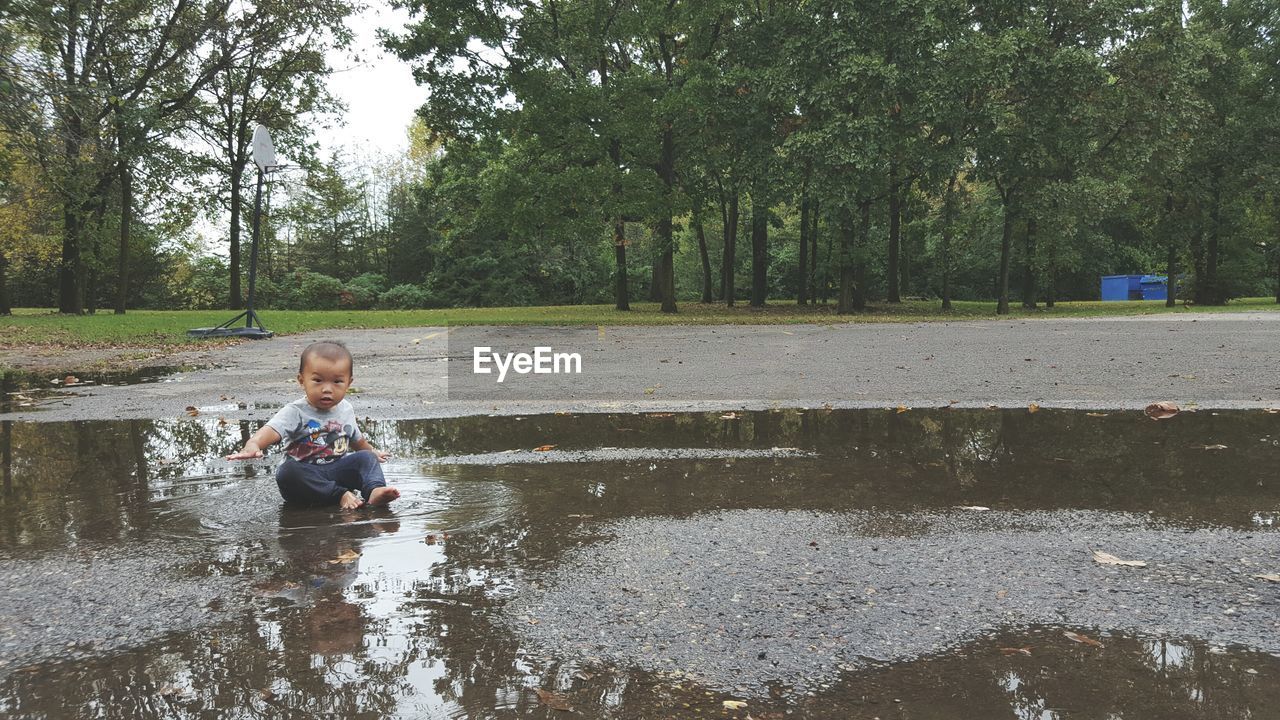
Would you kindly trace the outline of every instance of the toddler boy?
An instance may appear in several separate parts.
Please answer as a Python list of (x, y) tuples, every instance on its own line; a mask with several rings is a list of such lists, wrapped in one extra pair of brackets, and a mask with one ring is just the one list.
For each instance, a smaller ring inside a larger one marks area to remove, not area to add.
[(276, 478), (279, 491), (286, 502), (313, 505), (338, 504), (343, 511), (366, 505), (386, 505), (400, 496), (399, 491), (386, 485), (380, 463), (385, 462), (388, 453), (373, 448), (358, 428), (353, 407), (344, 397), (353, 380), (353, 359), (345, 345), (337, 341), (320, 341), (307, 346), (301, 355), (297, 380), (305, 393), (304, 397), (285, 406), (248, 440), (239, 452), (227, 456), (228, 460), (261, 458), (264, 449), (283, 439), (287, 457), (277, 469)]

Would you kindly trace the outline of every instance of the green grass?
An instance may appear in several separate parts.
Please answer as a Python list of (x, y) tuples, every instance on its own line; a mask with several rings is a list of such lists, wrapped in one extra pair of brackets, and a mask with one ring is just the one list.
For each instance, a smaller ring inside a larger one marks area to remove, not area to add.
[[(487, 308), (399, 311), (301, 311), (267, 310), (259, 313), (267, 327), (280, 335), (327, 329), (411, 327), (458, 325), (668, 325), (911, 322), (986, 319), (996, 319), (994, 302), (956, 301), (952, 312), (941, 312), (938, 301), (908, 301), (898, 304), (875, 304), (866, 312), (843, 316), (835, 314), (833, 306), (798, 306), (792, 301), (776, 301), (763, 309), (682, 303), (678, 314), (663, 314), (655, 303), (634, 303), (631, 312), (616, 312), (611, 305)], [(74, 347), (141, 347), (160, 348), (210, 342), (186, 337), (188, 328), (214, 326), (234, 316), (232, 311), (171, 311), (137, 310), (120, 317), (105, 311), (91, 316), (65, 316), (46, 309), (16, 309), (11, 317), (0, 317), (0, 347), (12, 349), (30, 345)], [(1015, 304), (1009, 318), (1060, 318), (1254, 311), (1280, 311), (1273, 298), (1238, 299), (1223, 307), (1167, 307), (1157, 302), (1062, 302), (1053, 307), (1025, 310)]]

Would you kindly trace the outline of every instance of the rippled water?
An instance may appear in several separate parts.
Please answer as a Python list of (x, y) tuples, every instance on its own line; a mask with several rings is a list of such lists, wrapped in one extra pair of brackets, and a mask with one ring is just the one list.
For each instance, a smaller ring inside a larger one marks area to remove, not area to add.
[[(853, 650), (809, 687), (769, 682), (769, 667), (739, 675), (703, 656), (686, 668), (647, 661), (626, 642), (601, 643), (608, 653), (569, 646), (540, 622), (586, 626), (603, 615), (588, 602), (542, 619), (527, 616), (523, 601), (540, 596), (574, 599), (573, 572), (610, 572), (590, 559), (676, 546), (697, 565), (703, 534), (723, 521), (766, 535), (803, 511), (859, 521), (823, 525), (824, 538), (912, 538), (924, 527), (969, 543), (976, 530), (928, 519), (988, 507), (992, 524), (1037, 513), (1062, 520), (1079, 511), (1128, 515), (1172, 533), (1205, 531), (1270, 538), (1280, 514), (1280, 416), (1260, 412), (1190, 413), (1158, 423), (1134, 413), (987, 411), (783, 411), (747, 413), (487, 417), (365, 424), (374, 443), (394, 453), (385, 470), (404, 497), (389, 510), (343, 513), (282, 507), (273, 483), (274, 459), (236, 465), (219, 459), (256, 430), (256, 424), (220, 421), (214, 413), (183, 421), (96, 423), (0, 423), (0, 583), (0, 714), (19, 717), (278, 717), (282, 716), (495, 718), (563, 715), (541, 703), (534, 688), (560, 693), (584, 717), (653, 718), (724, 715), (724, 699), (749, 703), (729, 717), (1009, 717), (1022, 718), (1265, 717), (1280, 705), (1280, 660), (1256, 646), (1179, 633), (1178, 627), (1052, 627), (1041, 618), (948, 637), (903, 662)], [(1271, 608), (1280, 588), (1244, 575), (1240, 592)], [(819, 632), (831, 623), (818, 616), (778, 620), (785, 631)], [(715, 583), (703, 575), (666, 573), (659, 587), (678, 596), (681, 582)], [(612, 592), (608, 578), (583, 580), (596, 594)], [(1070, 640), (1063, 631), (1076, 631), (1106, 647)], [(880, 570), (910, 578), (910, 562)], [(1264, 622), (1240, 631), (1275, 634)], [(701, 585), (689, 597), (716, 595)]]

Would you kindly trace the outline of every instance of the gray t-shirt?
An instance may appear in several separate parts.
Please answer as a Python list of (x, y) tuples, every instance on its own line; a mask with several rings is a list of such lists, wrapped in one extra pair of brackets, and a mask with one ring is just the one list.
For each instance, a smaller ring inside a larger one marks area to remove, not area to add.
[(304, 397), (281, 408), (266, 424), (281, 436), (287, 454), (295, 460), (317, 464), (326, 464), (337, 460), (350, 450), (351, 446), (362, 438), (352, 405), (345, 399), (328, 411), (320, 410), (310, 405)]

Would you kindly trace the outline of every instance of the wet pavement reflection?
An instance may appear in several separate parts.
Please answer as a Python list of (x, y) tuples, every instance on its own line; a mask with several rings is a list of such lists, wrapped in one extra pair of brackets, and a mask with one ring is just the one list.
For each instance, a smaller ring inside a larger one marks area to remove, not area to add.
[[(1186, 413), (1159, 423), (1134, 412), (962, 410), (813, 411), (487, 417), (364, 423), (373, 443), (394, 453), (385, 470), (405, 496), (389, 510), (344, 513), (281, 507), (271, 473), (276, 458), (240, 465), (220, 460), (258, 427), (205, 415), (177, 422), (0, 423), (0, 583), (0, 715), (19, 717), (560, 717), (553, 705), (569, 703), (580, 717), (1044, 718), (1264, 717), (1280, 705), (1280, 660), (1269, 647), (1180, 634), (1177, 627), (1128, 628), (1015, 622), (986, 629), (907, 661), (851, 647), (850, 660), (811, 683), (732, 681), (732, 669), (718, 675), (554, 644), (542, 623), (566, 623), (564, 615), (528, 616), (526, 598), (565, 590), (565, 570), (648, 527), (703, 528), (746, 513), (766, 529), (804, 515), (840, 519), (831, 534), (910, 539), (942, 532), (924, 521), (978, 507), (997, 523), (1015, 517), (1075, 518), (1092, 513), (1157, 525), (1166, 533), (1210, 532), (1271, 542), (1280, 512), (1280, 416), (1259, 411)], [(1265, 608), (1280, 595), (1280, 584), (1254, 581), (1250, 596)], [(822, 628), (818, 615), (778, 621), (782, 630)], [(576, 609), (585, 628), (600, 608), (585, 603)], [(668, 544), (702, 542), (693, 532)], [(945, 533), (976, 535), (953, 523)]]

